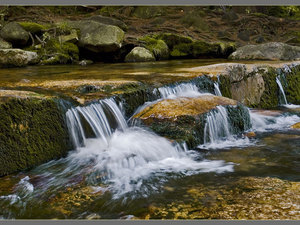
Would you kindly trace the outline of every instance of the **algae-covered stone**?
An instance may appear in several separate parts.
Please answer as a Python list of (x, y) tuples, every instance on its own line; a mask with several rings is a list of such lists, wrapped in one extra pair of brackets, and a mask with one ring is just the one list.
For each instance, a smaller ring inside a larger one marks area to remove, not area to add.
[(172, 33), (162, 33), (154, 35), (153, 34), (153, 38), (160, 40), (159, 39), (163, 40), (167, 45), (168, 45), (169, 49), (173, 49), (173, 47), (177, 45), (182, 44), (192, 43), (193, 41), (194, 40), (189, 37)]
[(34, 64), (38, 63), (38, 57), (37, 53), (29, 51), (25, 51), (20, 49), (0, 49), (0, 67), (22, 67), (30, 64)]
[(33, 34), (37, 34), (42, 32), (42, 31), (47, 29), (47, 27), (43, 25), (33, 22), (18, 22), (18, 24), (20, 24), (22, 28), (23, 28), (27, 31)]
[(8, 49), (12, 48), (12, 44), (6, 41), (1, 38), (0, 39), (0, 49)]
[(297, 123), (293, 125), (292, 124), (291, 128), (296, 129), (300, 129), (300, 123)]
[(0, 95), (0, 176), (6, 175), (17, 171), (24, 170), (66, 155), (67, 151), (70, 149), (68, 133), (64, 117), (64, 113), (61, 109), (57, 100), (40, 95), (33, 92), (13, 91), (5, 91), (1, 90)]
[(95, 15), (97, 16), (93, 16), (86, 19), (89, 20), (90, 20), (98, 22), (103, 24), (116, 26), (120, 28), (125, 31), (129, 30), (128, 29), (127, 25), (122, 21), (111, 17), (102, 16), (100, 15)]
[(10, 22), (3, 27), (0, 32), (1, 37), (6, 41), (13, 43), (15, 45), (24, 45), (28, 42), (29, 38), (29, 34), (28, 33), (21, 25), (16, 22)]
[(286, 44), (278, 42), (269, 42), (271, 43), (267, 43), (256, 45), (247, 45), (239, 48), (228, 57), (231, 59), (235, 59), (240, 60), (244, 59), (248, 60), (252, 59), (267, 60), (295, 60), (300, 58), (300, 47), (296, 46), (293, 46)]
[(246, 114), (249, 116), (247, 110), (245, 110), (243, 106), (239, 104), (234, 100), (223, 97), (211, 95), (203, 95), (195, 98), (182, 97), (174, 99), (166, 99), (158, 102), (145, 108), (134, 116), (134, 119), (151, 128), (155, 132), (162, 136), (181, 142), (186, 142), (189, 148), (194, 148), (200, 144), (204, 143), (204, 129), (208, 113), (216, 109), (217, 106), (221, 105), (225, 107), (228, 113), (229, 121), (232, 127), (233, 132), (236, 133), (243, 132), (244, 130), (249, 128), (249, 119)]
[(152, 52), (157, 60), (169, 59), (169, 50), (168, 46), (164, 41), (159, 39), (159, 40), (153, 38), (149, 36), (145, 36), (139, 39), (139, 41), (143, 43), (145, 48), (146, 48)]
[(108, 25), (100, 23), (95, 21), (87, 20), (83, 20), (81, 21), (74, 21), (68, 22), (68, 25), (73, 28), (80, 30), (79, 45), (81, 47), (96, 53), (102, 52), (106, 53), (109, 52), (113, 52), (121, 48), (124, 37), (124, 31), (116, 26)]
[(131, 51), (125, 58), (125, 62), (142, 62), (155, 61), (155, 58), (151, 52), (145, 48), (141, 47), (135, 47), (135, 48), (131, 50)]

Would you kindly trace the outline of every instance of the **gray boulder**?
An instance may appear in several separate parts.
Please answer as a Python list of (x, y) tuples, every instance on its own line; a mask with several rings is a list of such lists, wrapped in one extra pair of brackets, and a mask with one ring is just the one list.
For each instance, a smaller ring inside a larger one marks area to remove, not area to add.
[(128, 29), (127, 25), (122, 21), (114, 18), (102, 16), (100, 15), (95, 15), (97, 16), (93, 16), (86, 19), (89, 20), (90, 20), (98, 22), (103, 24), (116, 26), (120, 28), (125, 31), (129, 30)]
[(135, 47), (135, 48), (131, 50), (131, 51), (125, 58), (125, 62), (142, 62), (155, 61), (155, 57), (154, 56), (148, 49), (141, 47)]
[(36, 52), (26, 51), (19, 49), (0, 49), (0, 67), (22, 67), (31, 64), (35, 64), (39, 62), (38, 56)]
[(7, 24), (6, 24), (0, 32), (0, 36), (6, 41), (13, 43), (11, 44), (20, 45), (26, 45), (26, 42), (27, 44), (29, 38), (29, 34), (22, 26), (15, 22), (11, 22)]
[(78, 45), (81, 47), (97, 53), (103, 52), (105, 53), (109, 52), (113, 52), (121, 48), (124, 37), (124, 31), (116, 26), (108, 25), (93, 21), (89, 20), (82, 20), (80, 21), (74, 21), (68, 22), (68, 25), (73, 28), (80, 30), (80, 35)]
[(254, 60), (252, 59), (261, 60), (295, 60), (300, 58), (300, 47), (290, 45), (278, 42), (269, 42), (271, 43), (267, 43), (256, 45), (247, 45), (239, 48), (229, 56), (229, 59), (244, 60)]

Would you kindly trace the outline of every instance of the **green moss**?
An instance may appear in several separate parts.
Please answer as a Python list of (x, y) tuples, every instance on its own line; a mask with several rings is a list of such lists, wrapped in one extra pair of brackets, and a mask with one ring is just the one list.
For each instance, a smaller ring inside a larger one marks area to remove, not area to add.
[(193, 39), (189, 37), (172, 33), (159, 33), (161, 34), (156, 34), (152, 36), (154, 38), (158, 40), (160, 39), (164, 41), (168, 46), (170, 50), (172, 50), (174, 46), (179, 44), (186, 43), (192, 43), (193, 41)]
[(75, 44), (67, 42), (63, 43), (59, 43), (59, 41), (55, 39), (51, 39), (46, 43), (45, 47), (39, 50), (38, 51), (39, 56), (40, 54), (42, 60), (40, 64), (51, 64), (49, 65), (56, 64), (64, 64), (71, 63), (74, 61), (79, 60), (79, 50), (77, 46)]
[(231, 85), (230, 78), (227, 76), (220, 75), (219, 78), (219, 83), (220, 81), (219, 87), (221, 92), (223, 96), (228, 98), (232, 98), (231, 89)]
[(288, 102), (294, 104), (300, 105), (300, 66), (293, 68), (291, 73), (290, 73), (285, 76), (286, 78), (287, 87), (285, 88), (285, 92), (287, 99)]
[(33, 167), (50, 160), (65, 156), (70, 147), (68, 134), (64, 118), (64, 114), (59, 107), (58, 103), (52, 99), (39, 99), (32, 98), (28, 99), (12, 99), (0, 105), (0, 176)]
[(40, 33), (44, 30), (48, 29), (50, 27), (48, 26), (43, 25), (33, 22), (18, 22), (25, 30), (31, 33), (36, 34)]
[(276, 78), (277, 74), (275, 69), (273, 68), (268, 68), (268, 71), (263, 73), (262, 75), (264, 80), (265, 86), (265, 90), (261, 97), (261, 100), (259, 104), (258, 105), (254, 105), (251, 107), (256, 107), (260, 108), (269, 109), (277, 107), (279, 104), (278, 96), (279, 92), (278, 86), (276, 82)]
[(142, 46), (146, 48), (153, 53), (156, 59), (159, 60), (168, 59), (169, 57), (169, 49), (166, 43), (162, 40), (153, 38), (150, 36), (145, 36), (138, 39), (144, 46)]

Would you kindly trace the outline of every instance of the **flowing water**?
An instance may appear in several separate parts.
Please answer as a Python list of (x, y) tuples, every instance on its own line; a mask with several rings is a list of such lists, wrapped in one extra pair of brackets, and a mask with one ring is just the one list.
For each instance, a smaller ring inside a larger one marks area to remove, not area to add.
[[(136, 218), (165, 219), (254, 218), (249, 214), (240, 214), (245, 210), (257, 215), (262, 215), (266, 218), (283, 218), (274, 213), (280, 207), (283, 216), (287, 215), (287, 218), (299, 218), (300, 212), (299, 206), (289, 205), (285, 201), (297, 201), (297, 186), (300, 181), (300, 132), (289, 127), (300, 121), (299, 114), (283, 109), (275, 111), (246, 109), (251, 121), (251, 126), (247, 132), (252, 132), (256, 135), (248, 137), (243, 134), (235, 135), (229, 122), (228, 113), (225, 107), (220, 106), (207, 114), (204, 130), (204, 142), (195, 149), (188, 149), (184, 143), (173, 142), (131, 122), (131, 117), (127, 122), (121, 107), (112, 97), (81, 107), (70, 108), (66, 114), (69, 132), (73, 142), (74, 150), (70, 152), (67, 157), (52, 161), (30, 170), (0, 178), (0, 218), (9, 219), (17, 218), (62, 219), (129, 219)], [(180, 97), (195, 97), (214, 94), (221, 95), (218, 83), (214, 83), (214, 93), (209, 93), (193, 83), (180, 83), (175, 85), (162, 87), (154, 90), (157, 97), (156, 101), (148, 102), (138, 108), (136, 113), (149, 105), (162, 100)], [(279, 184), (288, 190), (289, 197), (281, 190), (277, 190)], [(258, 197), (259, 194), (270, 198)], [(273, 196), (283, 196), (281, 199)]]

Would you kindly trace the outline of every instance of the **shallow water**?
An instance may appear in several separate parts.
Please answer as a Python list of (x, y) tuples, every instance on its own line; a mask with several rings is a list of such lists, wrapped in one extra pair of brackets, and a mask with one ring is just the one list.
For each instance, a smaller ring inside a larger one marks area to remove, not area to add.
[[(281, 108), (276, 111), (250, 110), (252, 128), (248, 131), (256, 134), (252, 137), (247, 137), (242, 134), (237, 136), (228, 134), (193, 150), (187, 149), (185, 145), (180, 145), (158, 136), (145, 128), (128, 126), (122, 116), (122, 112), (110, 101), (103, 107), (103, 102), (96, 107), (92, 106), (77, 108), (88, 120), (95, 132), (94, 136), (81, 137), (78, 124), (73, 123), (76, 148), (65, 158), (49, 162), (31, 170), (0, 178), (0, 218), (33, 219), (120, 219), (235, 219), (300, 219), (300, 131), (290, 129), (291, 125), (300, 121), (299, 113), (290, 109)], [(147, 70), (157, 73), (169, 72), (173, 69), (198, 65), (199, 61), (188, 60), (184, 62), (177, 61), (143, 64), (124, 64), (116, 65), (100, 64), (89, 67), (74, 66), (74, 71), (65, 66), (43, 67), (30, 67), (22, 69), (4, 69), (16, 75), (10, 77), (1, 73), (1, 80), (12, 82), (22, 79), (41, 80), (50, 76), (54, 79), (68, 78), (77, 79), (83, 77), (107, 79), (113, 77), (120, 78), (151, 79), (162, 78), (143, 74)], [(173, 89), (159, 89), (163, 98), (175, 98), (179, 96), (200, 96), (194, 86), (188, 88), (183, 85)], [(113, 116), (108, 116), (108, 113), (96, 114), (102, 110), (114, 111)], [(101, 123), (97, 123), (98, 115), (102, 114)], [(84, 139), (84, 145), (80, 145), (81, 139)], [(202, 63), (212, 64), (209, 60)], [(76, 107), (72, 112), (76, 115)]]

